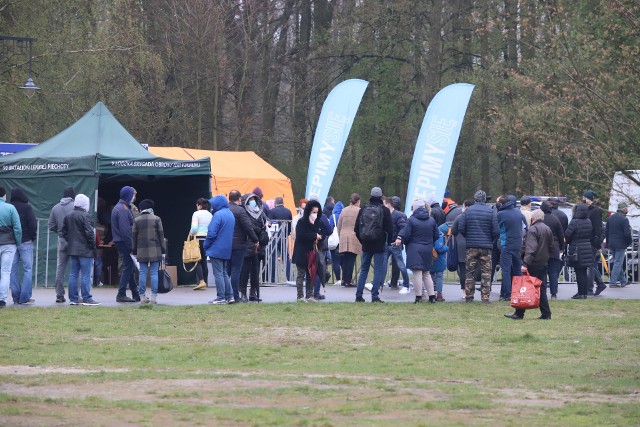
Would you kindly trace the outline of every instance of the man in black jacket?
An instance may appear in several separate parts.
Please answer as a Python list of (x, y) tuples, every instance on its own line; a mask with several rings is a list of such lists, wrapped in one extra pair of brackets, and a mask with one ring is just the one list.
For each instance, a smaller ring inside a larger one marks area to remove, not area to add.
[(629, 221), (626, 216), (628, 211), (626, 203), (622, 202), (618, 204), (616, 213), (611, 216), (606, 224), (606, 242), (605, 244), (612, 254), (613, 260), (613, 264), (609, 283), (611, 288), (618, 287), (624, 287), (628, 286), (627, 275), (622, 269), (627, 248), (632, 242), (632, 235)]
[[(393, 229), (390, 210), (383, 206), (382, 197), (382, 190), (378, 187), (374, 187), (371, 191), (370, 203), (359, 211), (354, 228), (356, 236), (362, 244), (362, 262), (357, 284), (356, 297), (356, 302), (365, 302), (363, 295), (364, 287), (372, 260), (374, 264), (374, 274), (371, 293), (372, 302), (384, 302), (379, 297), (379, 290), (386, 275), (385, 250), (386, 246), (392, 243), (391, 238)], [(370, 236), (369, 232), (376, 234)]]
[(547, 272), (549, 280), (549, 286), (552, 300), (557, 299), (558, 281), (560, 271), (562, 267), (561, 254), (564, 250), (564, 231), (560, 221), (552, 212), (552, 206), (550, 202), (546, 201), (541, 204), (540, 208), (544, 213), (544, 224), (548, 226), (551, 230), (554, 238), (553, 252), (551, 253), (549, 258)]
[(237, 190), (232, 190), (229, 194), (229, 210), (233, 213), (235, 220), (234, 233), (232, 243), (232, 253), (230, 262), (228, 263), (229, 269), (229, 274), (234, 296), (234, 300), (238, 302), (247, 302), (241, 300), (239, 292), (240, 275), (242, 271), (244, 260), (244, 256), (247, 246), (248, 241), (252, 242), (256, 253), (259, 247), (259, 239), (254, 231), (248, 214), (241, 202), (241, 193)]
[(562, 211), (558, 209), (559, 202), (557, 198), (551, 196), (547, 201), (551, 203), (552, 209), (551, 213), (559, 220), (563, 229), (565, 233), (569, 223), (567, 215)]
[[(31, 305), (35, 301), (31, 299), (32, 291), (33, 243), (37, 236), (37, 223), (35, 215), (26, 195), (22, 189), (18, 188), (11, 189), (11, 202), (17, 210), (19, 216), (22, 229), (22, 239), (17, 245), (17, 249), (13, 261), (10, 278), (10, 286), (14, 303), (18, 304)], [(21, 284), (18, 277), (19, 266), (20, 260), (23, 268), (23, 274)]]
[[(597, 262), (600, 255), (601, 246), (604, 239), (604, 235), (602, 227), (602, 211), (599, 204), (595, 199), (597, 198), (597, 193), (592, 190), (586, 190), (583, 195), (583, 201), (588, 207), (588, 217), (592, 225), (592, 237), (591, 242), (594, 261), (592, 268), (587, 270), (589, 276), (588, 295), (598, 295), (607, 288), (603, 281), (600, 272), (597, 267)], [(597, 286), (594, 294), (593, 290), (593, 285), (594, 279)]]
[[(522, 273), (536, 277), (542, 281), (540, 289), (540, 306), (541, 316), (537, 319), (551, 320), (551, 313), (546, 294), (546, 287), (547, 263), (550, 255), (553, 251), (553, 234), (550, 228), (544, 224), (544, 212), (539, 209), (532, 212), (531, 219), (532, 223), (527, 232), (524, 244), (524, 256), (522, 268)], [(504, 316), (515, 320), (522, 319), (525, 313), (525, 309), (516, 309), (513, 314), (505, 314)]]

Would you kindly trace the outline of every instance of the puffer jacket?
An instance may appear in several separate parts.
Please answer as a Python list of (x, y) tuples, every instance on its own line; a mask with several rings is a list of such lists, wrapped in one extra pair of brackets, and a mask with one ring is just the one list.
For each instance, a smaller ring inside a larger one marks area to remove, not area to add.
[(212, 258), (227, 260), (231, 259), (235, 222), (234, 214), (229, 210), (229, 205), (226, 197), (222, 195), (218, 195), (209, 200), (212, 208), (213, 217), (209, 224), (206, 238), (203, 244), (206, 255)]
[(496, 211), (484, 203), (478, 202), (467, 208), (465, 212), (460, 215), (460, 219), (458, 225), (458, 232), (462, 234), (466, 239), (466, 248), (471, 248), (492, 249), (494, 240), (499, 237), (499, 231)]
[(527, 267), (543, 267), (547, 265), (551, 254), (554, 248), (552, 231), (549, 227), (545, 225), (543, 221), (537, 221), (530, 226), (525, 237), (524, 248), (524, 256), (523, 265)]
[(258, 243), (258, 238), (253, 229), (252, 223), (248, 213), (243, 206), (237, 204), (233, 202), (229, 204), (229, 209), (234, 216), (235, 220), (234, 232), (232, 246), (232, 250), (241, 249), (246, 249), (249, 242), (250, 244)]
[[(312, 210), (316, 208), (320, 209), (320, 204), (314, 200), (310, 200), (305, 207), (304, 213), (296, 225), (296, 238), (294, 243), (294, 247), (292, 255), (292, 262), (300, 268), (306, 268), (308, 265), (308, 261), (307, 257), (310, 251), (314, 250), (315, 244), (317, 237), (321, 230), (320, 220), (320, 216), (316, 219), (314, 223), (311, 223), (309, 218)], [(319, 211), (321, 216), (321, 211)]]
[(414, 211), (412, 216), (408, 219), (407, 224), (398, 236), (406, 247), (406, 268), (413, 270), (429, 271), (431, 267), (433, 255), (432, 256), (433, 245), (438, 239), (440, 233), (436, 225), (435, 221), (430, 215), (426, 208), (419, 208)]
[(586, 204), (577, 204), (575, 214), (571, 220), (565, 233), (565, 238), (568, 245), (568, 250), (576, 250), (578, 255), (578, 262), (576, 266), (584, 268), (592, 266), (594, 261), (591, 243), (593, 234), (591, 222), (588, 218), (588, 208)]
[(441, 207), (439, 203), (435, 203), (431, 204), (430, 209), (431, 207), (431, 212), (430, 214), (434, 219), (438, 227), (446, 221), (446, 215), (444, 211)]
[(61, 235), (67, 242), (67, 247), (66, 251), (68, 255), (87, 258), (94, 258), (96, 251), (96, 240), (94, 232), (94, 224), (92, 219), (88, 212), (79, 207), (74, 207), (74, 210), (69, 213), (64, 219)]
[(497, 217), (500, 235), (499, 239), (501, 248), (511, 251), (519, 251), (522, 247), (524, 223), (525, 219), (521, 211), (516, 206), (516, 198), (510, 195), (509, 200), (498, 208)]
[(439, 232), (439, 236), (434, 245), (434, 250), (437, 256), (433, 261), (430, 271), (432, 273), (443, 272), (446, 268), (448, 252), (448, 247), (445, 243), (445, 234), (448, 233), (448, 225), (445, 223), (438, 227)]
[[(251, 193), (249, 194), (244, 194), (241, 198), (242, 205), (247, 212), (253, 230), (258, 239), (259, 245), (258, 256), (261, 260), (266, 256), (266, 247), (269, 241), (269, 238), (266, 227), (267, 221), (267, 216), (264, 210), (264, 204), (255, 194)], [(251, 197), (256, 197), (257, 199), (258, 213), (254, 216), (249, 212), (250, 208), (248, 202)], [(255, 255), (254, 244), (252, 241), (247, 241), (245, 245), (245, 257), (251, 257)]]

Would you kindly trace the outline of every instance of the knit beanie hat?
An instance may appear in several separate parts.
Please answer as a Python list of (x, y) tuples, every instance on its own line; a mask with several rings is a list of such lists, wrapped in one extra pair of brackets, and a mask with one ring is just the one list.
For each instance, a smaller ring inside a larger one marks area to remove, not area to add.
[(583, 197), (592, 201), (597, 197), (597, 193), (595, 191), (591, 190), (588, 190), (584, 192)]
[(68, 186), (64, 188), (63, 194), (63, 198), (75, 198), (75, 192), (74, 187), (70, 186)]
[(88, 197), (86, 195), (82, 194), (78, 194), (75, 198), (74, 203), (74, 207), (78, 207), (82, 209), (86, 212), (88, 212), (90, 206), (90, 202)]
[(412, 210), (414, 211), (419, 208), (424, 208), (426, 205), (426, 201), (423, 199), (417, 199), (413, 201), (412, 206)]
[(120, 198), (126, 202), (131, 203), (133, 199), (134, 193), (135, 195), (135, 190), (134, 188), (129, 186), (124, 186), (120, 191)]

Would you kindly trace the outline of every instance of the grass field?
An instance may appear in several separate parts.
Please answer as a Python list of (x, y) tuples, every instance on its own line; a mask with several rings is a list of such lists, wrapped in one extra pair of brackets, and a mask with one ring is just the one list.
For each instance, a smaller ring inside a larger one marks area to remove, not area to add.
[(640, 425), (640, 300), (553, 301), (553, 321), (535, 320), (540, 311), (531, 311), (523, 322), (506, 319), (501, 315), (511, 311), (506, 303), (482, 304), (280, 304), (125, 308), (87, 307), (8, 309), (0, 311), (0, 425), (198, 425), (387, 426), (448, 425), (533, 426)]

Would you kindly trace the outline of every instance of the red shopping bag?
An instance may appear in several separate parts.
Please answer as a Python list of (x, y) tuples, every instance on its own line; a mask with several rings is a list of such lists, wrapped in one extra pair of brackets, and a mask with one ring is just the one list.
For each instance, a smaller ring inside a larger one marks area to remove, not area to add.
[(511, 305), (513, 308), (520, 309), (530, 309), (539, 308), (540, 304), (540, 287), (542, 283), (540, 279), (525, 273), (525, 275), (512, 277), (512, 282)]

